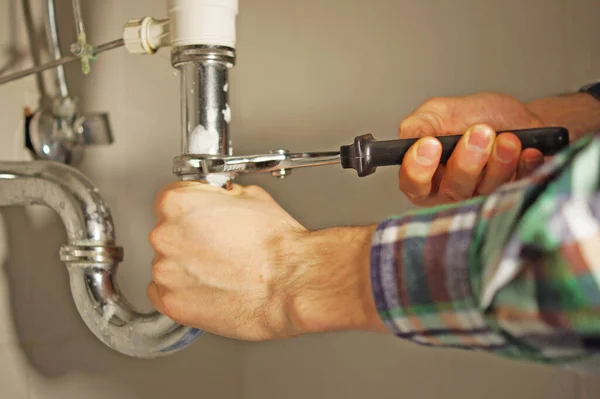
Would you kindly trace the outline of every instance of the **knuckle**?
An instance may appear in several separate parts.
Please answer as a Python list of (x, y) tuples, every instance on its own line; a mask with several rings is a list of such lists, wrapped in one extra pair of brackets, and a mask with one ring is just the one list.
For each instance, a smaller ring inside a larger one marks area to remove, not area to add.
[(489, 186), (485, 185), (477, 188), (473, 194), (474, 197), (481, 196), (483, 196), (491, 194), (498, 186), (498, 185)]
[(167, 260), (163, 260), (156, 263), (152, 266), (152, 280), (160, 287), (166, 288), (167, 287), (171, 287), (179, 281), (180, 275), (177, 269), (177, 265), (172, 263)]
[(412, 202), (415, 201), (419, 201), (423, 200), (426, 196), (421, 193), (426, 190), (423, 190), (420, 184), (416, 184), (413, 180), (408, 177), (400, 178), (399, 187), (400, 191)]
[(261, 187), (256, 185), (250, 185), (246, 187), (246, 194), (252, 197), (265, 198), (271, 198), (268, 192)]
[(155, 283), (160, 286), (164, 286), (164, 284), (166, 281), (165, 277), (168, 273), (164, 266), (164, 262), (160, 262), (155, 264), (152, 266), (152, 278)]
[(168, 215), (176, 212), (181, 210), (181, 201), (182, 195), (181, 191), (174, 189), (168, 189), (160, 192), (157, 196), (155, 204), (158, 211), (164, 215)]
[(434, 106), (438, 104), (443, 102), (443, 99), (444, 98), (435, 96), (436, 97), (431, 97), (424, 101), (422, 107), (429, 107), (433, 105)]
[(184, 308), (181, 302), (177, 297), (177, 296), (171, 293), (168, 293), (162, 296), (162, 310), (163, 314), (172, 320), (178, 323), (183, 324), (185, 323), (184, 312)]
[(156, 251), (160, 245), (161, 239), (161, 233), (160, 226), (157, 226), (149, 233), (148, 240), (152, 248)]
[(406, 119), (400, 124), (399, 131), (399, 136), (402, 138), (408, 138), (430, 136), (438, 135), (441, 132), (439, 128), (440, 124), (436, 115), (429, 113), (423, 113), (421, 114), (416, 114)]
[(419, 125), (420, 119), (418, 115), (412, 115), (402, 121), (399, 125), (399, 131), (400, 133), (405, 135), (406, 136), (405, 132), (409, 132)]
[(443, 114), (447, 112), (450, 108), (450, 99), (443, 97), (432, 97), (424, 102), (422, 108), (430, 110), (434, 110), (435, 112)]
[(425, 200), (428, 197), (420, 195), (411, 193), (405, 193), (406, 196), (409, 202), (414, 205), (419, 206), (423, 205)]
[(410, 135), (406, 134), (410, 129), (412, 121), (412, 117), (408, 117), (408, 118), (404, 120), (399, 124), (398, 129), (399, 137), (401, 138), (405, 138), (409, 136)]
[(448, 202), (456, 202), (465, 200), (471, 197), (473, 193), (467, 193), (464, 191), (452, 186), (445, 187), (441, 187), (439, 191), (439, 196)]
[(156, 253), (160, 255), (164, 255), (167, 251), (172, 242), (173, 241), (169, 239), (169, 235), (166, 228), (164, 224), (159, 224), (153, 228), (149, 234), (148, 239), (149, 243), (151, 247)]
[(516, 165), (511, 167), (503, 167), (505, 168), (496, 167), (488, 169), (489, 173), (485, 173), (482, 179), (478, 184), (476, 189), (476, 193), (482, 195), (486, 195), (490, 194), (498, 188), (504, 184), (510, 182), (517, 172)]
[(490, 159), (489, 153), (479, 153), (474, 155), (471, 150), (467, 148), (466, 143), (458, 143), (447, 164), (450, 175), (456, 179), (468, 183), (474, 181), (476, 182), (488, 166)]
[(430, 184), (433, 176), (439, 164), (434, 163), (434, 164), (426, 166), (408, 167), (405, 172), (406, 179), (406, 183), (409, 184), (413, 191), (420, 191)]
[(250, 193), (248, 194), (256, 195), (265, 194), (266, 192), (264, 189), (257, 185), (248, 185), (246, 188), (246, 192)]

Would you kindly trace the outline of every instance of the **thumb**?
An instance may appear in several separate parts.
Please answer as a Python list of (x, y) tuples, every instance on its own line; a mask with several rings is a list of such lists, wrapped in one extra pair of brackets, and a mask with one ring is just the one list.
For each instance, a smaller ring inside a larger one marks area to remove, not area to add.
[(446, 134), (442, 129), (439, 119), (436, 115), (429, 113), (417, 113), (419, 114), (414, 114), (405, 119), (399, 126), (399, 139), (418, 138), (428, 136), (438, 136)]

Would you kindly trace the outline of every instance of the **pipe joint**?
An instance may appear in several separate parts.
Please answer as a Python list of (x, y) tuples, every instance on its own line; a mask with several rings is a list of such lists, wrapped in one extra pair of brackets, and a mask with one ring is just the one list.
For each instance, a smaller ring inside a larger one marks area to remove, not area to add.
[(235, 49), (229, 47), (210, 45), (190, 45), (192, 46), (173, 47), (171, 54), (171, 62), (173, 67), (179, 67), (181, 64), (189, 62), (200, 63), (206, 63), (210, 62), (221, 63), (230, 68), (234, 67), (236, 56)]
[(116, 263), (123, 261), (124, 255), (123, 247), (110, 245), (104, 246), (78, 245), (65, 245), (60, 248), (60, 259), (69, 266), (81, 265), (86, 266), (92, 264), (109, 266)]

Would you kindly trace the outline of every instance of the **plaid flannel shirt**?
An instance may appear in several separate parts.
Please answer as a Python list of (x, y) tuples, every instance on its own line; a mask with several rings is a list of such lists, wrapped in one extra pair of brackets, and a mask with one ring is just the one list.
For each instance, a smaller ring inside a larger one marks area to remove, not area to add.
[(579, 140), (542, 167), (532, 177), (505, 185), (491, 196), (429, 209), (422, 209), (383, 221), (376, 230), (371, 251), (371, 276), (374, 299), (382, 320), (397, 336), (425, 345), (485, 350), (512, 357), (550, 363), (570, 362), (600, 353), (600, 132)]

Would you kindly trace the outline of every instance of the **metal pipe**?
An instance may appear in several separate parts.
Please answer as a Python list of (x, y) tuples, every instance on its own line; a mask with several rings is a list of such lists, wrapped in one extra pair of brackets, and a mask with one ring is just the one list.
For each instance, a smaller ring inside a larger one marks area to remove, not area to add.
[(182, 154), (197, 154), (228, 155), (230, 146), (229, 139), (229, 129), (230, 113), (228, 101), (228, 73), (235, 60), (235, 54), (232, 49), (216, 46), (199, 45), (179, 47), (172, 50), (172, 65), (180, 70), (181, 121), (182, 135)]
[(75, 24), (78, 41), (80, 37), (84, 37), (85, 39), (85, 31), (80, 2), (79, 0), (72, 0), (72, 4)]
[[(30, 75), (44, 71), (62, 65), (75, 61), (79, 61), (80, 57), (77, 55), (69, 55), (57, 60), (50, 61), (41, 65), (37, 65), (33, 67), (4, 76), (0, 76), (0, 85), (6, 83), (29, 76)], [(121, 47), (124, 45), (124, 40), (121, 38), (100, 45), (94, 48), (95, 56), (103, 52)]]
[[(40, 53), (37, 38), (37, 32), (35, 28), (35, 24), (31, 9), (31, 6), (29, 0), (22, 1), (23, 12), (31, 56), (34, 66), (32, 69), (36, 70), (28, 75), (38, 72), (36, 69), (40, 66)], [(36, 82), (38, 90), (42, 97), (46, 97), (46, 89), (43, 75), (38, 73), (36, 77)], [(0, 75), (0, 85), (3, 79)], [(11, 74), (9, 76), (13, 76), (16, 74)]]
[(61, 247), (61, 259), (67, 264), (72, 294), (78, 311), (90, 330), (106, 345), (123, 354), (140, 358), (152, 358), (171, 354), (187, 346), (200, 336), (201, 331), (179, 325), (157, 312), (142, 314), (133, 309), (120, 292), (116, 282), (117, 263), (122, 259), (122, 248), (115, 246), (115, 234), (110, 211), (98, 191), (85, 176), (74, 168), (54, 162), (35, 161), (31, 162), (0, 162), (0, 206), (26, 205), (35, 204), (48, 206), (58, 213), (66, 229), (69, 245)]
[[(231, 155), (231, 149), (229, 133), (229, 124), (231, 117), (231, 113), (228, 101), (229, 86), (228, 79), (228, 73), (235, 61), (235, 51), (231, 48), (219, 46), (197, 45), (177, 47), (172, 50), (172, 65), (180, 70), (181, 122), (181, 155)], [(186, 175), (185, 180), (210, 180), (204, 175)], [(222, 182), (223, 176), (219, 176), (218, 185), (226, 185), (229, 180)]]
[(229, 150), (229, 136), (228, 119), (226, 115), (228, 109), (227, 92), (223, 89), (227, 87), (227, 66), (220, 63), (206, 63), (191, 61), (179, 65), (181, 83), (182, 137), (182, 153), (189, 154), (227, 154)]
[[(54, 0), (45, 0), (46, 10), (46, 30), (48, 41), (49, 52), (52, 59), (56, 61), (62, 58), (58, 33)], [(58, 65), (55, 69), (55, 77), (60, 96), (64, 98), (68, 97), (69, 93), (64, 67), (62, 65)]]

